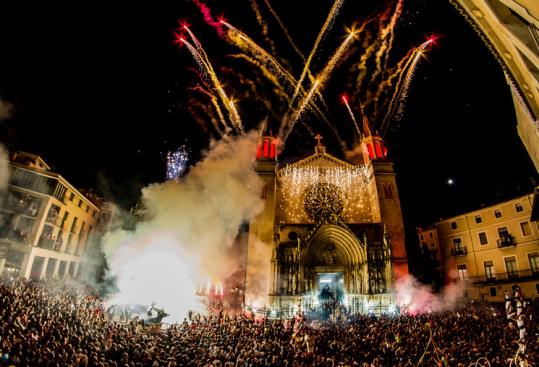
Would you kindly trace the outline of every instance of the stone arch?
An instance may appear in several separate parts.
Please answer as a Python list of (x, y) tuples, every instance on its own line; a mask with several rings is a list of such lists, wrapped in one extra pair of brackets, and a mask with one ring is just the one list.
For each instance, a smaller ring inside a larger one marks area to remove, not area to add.
[(366, 248), (356, 236), (347, 229), (337, 225), (330, 224), (326, 224), (317, 229), (315, 233), (310, 237), (303, 250), (303, 257), (305, 264), (314, 265), (320, 254), (330, 244), (335, 245), (335, 252), (339, 259), (340, 265), (352, 265), (365, 263), (367, 259), (366, 254)]

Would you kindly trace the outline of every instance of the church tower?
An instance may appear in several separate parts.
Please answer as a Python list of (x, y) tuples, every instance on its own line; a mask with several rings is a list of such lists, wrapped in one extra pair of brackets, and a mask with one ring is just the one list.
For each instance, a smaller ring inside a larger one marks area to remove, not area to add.
[(250, 221), (247, 248), (246, 278), (245, 285), (245, 303), (251, 305), (257, 304), (258, 307), (263, 307), (269, 293), (269, 281), (268, 274), (270, 274), (271, 263), (271, 259), (273, 248), (273, 240), (275, 213), (276, 179), (277, 159), (277, 141), (272, 135), (270, 131), (264, 131), (259, 140), (256, 154), (255, 171), (261, 180), (259, 191), (260, 198), (264, 204), (263, 211)]
[(408, 274), (408, 267), (405, 243), (405, 234), (399, 195), (396, 183), (396, 175), (393, 168), (393, 163), (387, 159), (387, 149), (381, 136), (376, 132), (372, 133), (368, 119), (365, 115), (363, 118), (363, 138), (362, 142), (363, 148), (364, 160), (366, 164), (371, 163), (375, 177), (380, 213), (381, 217), (387, 228), (390, 238), (391, 247), (395, 277), (397, 279)]

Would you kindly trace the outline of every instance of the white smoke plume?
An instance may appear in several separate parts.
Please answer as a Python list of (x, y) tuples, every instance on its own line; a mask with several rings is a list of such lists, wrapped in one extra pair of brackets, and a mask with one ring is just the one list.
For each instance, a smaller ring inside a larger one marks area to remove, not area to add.
[(116, 277), (119, 290), (110, 304), (137, 304), (150, 305), (153, 301), (168, 312), (175, 321), (182, 319), (188, 311), (198, 307), (195, 294), (197, 287), (209, 279), (213, 282), (222, 281), (240, 265), (237, 257), (230, 256), (230, 247), (234, 242), (242, 223), (248, 221), (261, 211), (263, 203), (258, 197), (259, 179), (253, 169), (256, 146), (256, 134), (251, 134), (238, 138), (227, 138), (212, 144), (205, 158), (190, 170), (189, 174), (181, 180), (150, 185), (143, 190), (143, 202), (146, 209), (145, 220), (137, 225), (134, 231), (117, 230), (105, 236), (103, 248), (112, 276)]
[(434, 293), (430, 287), (421, 283), (415, 279), (412, 275), (408, 275), (397, 280), (395, 287), (397, 301), (397, 305), (409, 313), (414, 314), (447, 310), (451, 309), (455, 307), (460, 297), (462, 297), (464, 292), (464, 282), (457, 282), (446, 285), (440, 293)]
[(272, 247), (268, 245), (256, 238), (253, 242), (250, 248), (254, 255), (251, 255), (250, 264), (247, 275), (248, 281), (249, 282), (246, 286), (245, 302), (247, 306), (252, 306), (255, 308), (264, 308), (269, 305), (268, 300), (268, 295), (270, 291), (269, 279), (266, 275), (271, 273), (271, 263), (266, 259), (270, 259), (272, 254)]

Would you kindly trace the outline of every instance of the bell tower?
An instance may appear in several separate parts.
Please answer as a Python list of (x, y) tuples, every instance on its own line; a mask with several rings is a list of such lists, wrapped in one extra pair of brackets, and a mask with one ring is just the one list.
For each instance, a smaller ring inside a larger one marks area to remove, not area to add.
[(381, 136), (376, 132), (372, 132), (369, 122), (364, 114), (363, 121), (363, 137), (362, 141), (364, 160), (366, 164), (372, 165), (381, 217), (386, 226), (391, 247), (395, 277), (397, 279), (408, 274), (408, 264), (405, 243), (405, 234), (399, 195), (396, 183), (396, 175), (393, 168), (393, 163), (387, 159), (387, 148)]
[(261, 180), (259, 191), (260, 199), (264, 202), (264, 207), (261, 213), (251, 220), (249, 227), (246, 262), (245, 299), (245, 305), (263, 307), (269, 293), (269, 278), (273, 248), (275, 210), (277, 154), (277, 140), (273, 137), (271, 132), (265, 128), (259, 139), (256, 155), (255, 171)]

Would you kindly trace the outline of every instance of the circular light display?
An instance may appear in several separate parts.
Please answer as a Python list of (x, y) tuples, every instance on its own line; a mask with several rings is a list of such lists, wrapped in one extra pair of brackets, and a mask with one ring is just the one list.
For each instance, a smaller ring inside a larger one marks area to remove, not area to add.
[(343, 209), (343, 205), (342, 190), (338, 187), (330, 183), (323, 182), (319, 182), (306, 189), (304, 200), (304, 209), (310, 217), (318, 221), (325, 219), (331, 214), (340, 214)]

